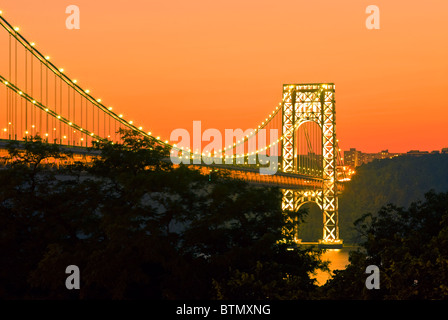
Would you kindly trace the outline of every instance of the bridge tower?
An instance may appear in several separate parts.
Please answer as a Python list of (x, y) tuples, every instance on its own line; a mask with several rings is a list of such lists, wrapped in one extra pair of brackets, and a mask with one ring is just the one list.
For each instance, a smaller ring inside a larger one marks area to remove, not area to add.
[[(322, 168), (314, 174), (322, 179), (322, 186), (318, 189), (306, 189), (299, 190), (283, 189), (282, 210), (287, 211), (297, 212), (302, 205), (307, 202), (315, 202), (321, 210), (323, 215), (323, 236), (318, 245), (324, 247), (342, 247), (342, 241), (339, 237), (338, 216), (338, 203), (336, 167), (337, 159), (335, 123), (335, 86), (331, 83), (316, 83), (312, 84), (287, 84), (283, 86), (282, 111), (282, 135), (284, 136), (281, 147), (281, 171), (289, 173), (300, 173), (298, 166), (297, 144), (304, 141), (298, 141), (297, 132), (300, 126), (307, 122), (315, 122), (322, 131), (321, 149), (322, 153), (319, 160)], [(297, 223), (291, 220), (297, 220), (288, 216), (289, 222), (293, 222), (294, 228), (285, 231), (293, 234), (297, 240)]]

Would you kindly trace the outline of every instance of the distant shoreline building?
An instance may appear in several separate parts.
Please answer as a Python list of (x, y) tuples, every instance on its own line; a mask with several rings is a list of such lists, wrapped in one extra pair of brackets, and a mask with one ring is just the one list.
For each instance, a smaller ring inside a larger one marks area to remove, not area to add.
[(364, 153), (361, 151), (355, 149), (357, 148), (351, 148), (347, 151), (344, 151), (344, 155), (343, 160), (345, 166), (349, 166), (354, 169), (362, 165), (370, 162), (376, 159), (390, 159), (395, 157), (404, 155), (411, 156), (419, 156), (433, 154), (448, 154), (448, 147), (446, 148), (442, 148), (441, 151), (437, 150), (430, 151), (411, 150), (405, 153), (390, 153), (387, 149), (377, 153)]
[(344, 164), (354, 168), (361, 166), (363, 164), (368, 163), (376, 159), (389, 159), (401, 155), (400, 153), (390, 153), (388, 149), (382, 151), (377, 153), (364, 153), (361, 151), (355, 149), (357, 148), (350, 148), (350, 151), (344, 151)]
[(419, 156), (429, 154), (429, 152), (427, 151), (413, 150), (411, 150), (407, 152), (406, 155)]

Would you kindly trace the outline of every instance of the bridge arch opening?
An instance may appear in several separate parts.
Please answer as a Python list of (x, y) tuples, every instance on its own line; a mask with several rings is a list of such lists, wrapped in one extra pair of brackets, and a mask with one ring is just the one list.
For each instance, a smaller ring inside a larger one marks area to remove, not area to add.
[(322, 130), (319, 124), (315, 121), (309, 120), (305, 120), (300, 124), (295, 133), (296, 135), (295, 139), (296, 143), (295, 146), (295, 167), (298, 174), (310, 175), (319, 177), (322, 176), (323, 160), (322, 149)]
[(318, 242), (318, 240), (322, 238), (322, 228), (323, 224), (322, 217), (322, 210), (320, 206), (316, 201), (310, 200), (299, 204), (298, 209), (302, 211), (307, 213), (303, 216), (302, 216), (296, 228), (296, 238), (301, 240), (303, 242)]

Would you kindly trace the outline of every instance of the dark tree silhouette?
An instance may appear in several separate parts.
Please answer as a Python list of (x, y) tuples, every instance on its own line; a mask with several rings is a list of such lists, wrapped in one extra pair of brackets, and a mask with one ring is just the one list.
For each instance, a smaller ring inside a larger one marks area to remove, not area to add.
[[(319, 252), (292, 248), (283, 234), (283, 214), (281, 210), (281, 194), (279, 189), (253, 186), (241, 181), (233, 180), (217, 172), (205, 175), (184, 165), (174, 167), (169, 161), (169, 150), (151, 139), (141, 137), (130, 131), (121, 131), (123, 143), (99, 142), (93, 147), (101, 154), (91, 163), (65, 166), (58, 169), (45, 167), (43, 159), (59, 157), (61, 153), (57, 146), (44, 144), (39, 138), (28, 141), (26, 158), (17, 146), (10, 148), (9, 166), (0, 171), (0, 262), (0, 298), (37, 299), (277, 299), (313, 298), (317, 288), (309, 274), (327, 266), (319, 260)], [(81, 273), (81, 290), (66, 290), (65, 285), (65, 268), (69, 265), (77, 265)]]
[[(345, 270), (337, 272), (333, 279), (325, 286), (326, 298), (355, 299), (448, 299), (448, 293), (448, 193), (437, 193), (431, 191), (426, 193), (423, 201), (418, 201), (411, 204), (408, 209), (390, 204), (381, 208), (377, 214), (366, 214), (356, 221), (355, 226), (363, 236), (362, 250), (353, 253), (350, 258), (350, 266)], [(380, 269), (380, 290), (367, 290), (364, 284), (366, 277), (364, 273), (368, 265), (377, 265)]]

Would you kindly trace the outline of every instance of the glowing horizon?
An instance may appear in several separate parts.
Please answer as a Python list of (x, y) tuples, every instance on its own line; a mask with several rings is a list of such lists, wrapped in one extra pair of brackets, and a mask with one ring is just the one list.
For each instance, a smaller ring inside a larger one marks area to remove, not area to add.
[(194, 120), (201, 120), (205, 128), (253, 128), (281, 101), (282, 85), (288, 83), (333, 82), (336, 86), (337, 136), (344, 151), (353, 148), (365, 152), (378, 152), (385, 149), (402, 153), (415, 149), (430, 151), (448, 147), (448, 109), (443, 94), (448, 88), (448, 80), (445, 76), (448, 69), (448, 45), (442, 40), (446, 33), (442, 28), (448, 4), (433, 0), (423, 7), (413, 4), (390, 4), (383, 0), (374, 2), (381, 8), (381, 30), (367, 30), (364, 25), (366, 4), (350, 1), (299, 4), (295, 1), (265, 2), (248, 1), (241, 3), (236, 1), (216, 2), (199, 1), (187, 4), (180, 1), (165, 3), (137, 1), (138, 6), (125, 5), (122, 1), (94, 3), (84, 0), (75, 1), (81, 12), (81, 29), (68, 31), (65, 26), (67, 1), (48, 0), (45, 4), (22, 0), (2, 4), (0, 9), (7, 20), (20, 27), (20, 31), (59, 67), (84, 88), (91, 88), (92, 96), (99, 98), (129, 119), (139, 119), (138, 124), (164, 139), (169, 137), (172, 130), (179, 128), (191, 129)]

